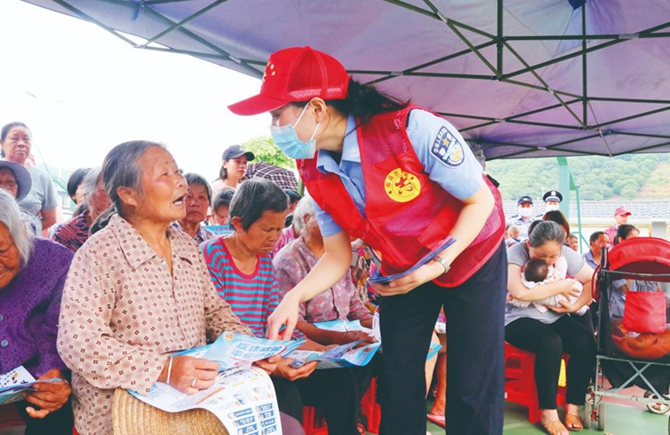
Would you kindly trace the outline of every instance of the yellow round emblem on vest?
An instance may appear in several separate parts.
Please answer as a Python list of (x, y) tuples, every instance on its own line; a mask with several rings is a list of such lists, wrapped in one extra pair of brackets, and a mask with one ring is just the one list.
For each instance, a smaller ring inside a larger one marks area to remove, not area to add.
[(385, 180), (384, 187), (387, 194), (393, 201), (400, 202), (408, 202), (416, 198), (420, 194), (421, 188), (420, 182), (416, 176), (410, 173), (404, 172), (401, 168), (397, 168), (388, 174)]

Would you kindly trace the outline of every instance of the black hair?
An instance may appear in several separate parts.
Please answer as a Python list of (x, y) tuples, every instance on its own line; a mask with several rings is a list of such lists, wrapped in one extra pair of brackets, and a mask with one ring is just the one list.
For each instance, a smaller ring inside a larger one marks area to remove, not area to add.
[(283, 189), (284, 193), (288, 196), (290, 204), (292, 204), (301, 200), (303, 198), (302, 197), (299, 193), (294, 190), (290, 189)]
[[(356, 120), (358, 127), (367, 123), (374, 115), (401, 110), (408, 106), (409, 102), (402, 101), (388, 95), (379, 91), (372, 85), (358, 83), (350, 79), (346, 98), (335, 100), (326, 100), (326, 104), (334, 109), (341, 114), (346, 117), (353, 115)], [(309, 101), (303, 101), (291, 103), (301, 108), (306, 106)]]
[(208, 202), (208, 204), (212, 205), (212, 191), (210, 186), (206, 179), (202, 176), (196, 173), (188, 173), (184, 176), (188, 186), (192, 184), (199, 185), (205, 188), (206, 193)]
[(237, 217), (241, 218), (243, 231), (247, 231), (251, 225), (261, 218), (264, 212), (268, 211), (272, 211), (277, 213), (284, 212), (288, 209), (288, 197), (280, 187), (275, 183), (266, 179), (260, 178), (254, 178), (245, 182), (237, 189), (230, 205), (230, 219)]
[(596, 231), (590, 235), (589, 240), (590, 243), (595, 243), (601, 235), (605, 235), (606, 233), (603, 231)]
[(552, 210), (554, 211), (549, 211), (544, 214), (542, 220), (545, 221), (551, 221), (556, 223), (561, 226), (565, 233), (565, 241), (569, 240), (570, 232), (570, 226), (568, 221), (565, 216), (561, 211), (557, 210)]
[(219, 179), (223, 180), (227, 179), (227, 170), (224, 166), (223, 168), (223, 160), (219, 170)]
[(524, 266), (524, 270), (523, 271), (525, 279), (530, 282), (540, 282), (544, 281), (547, 277), (548, 273), (548, 265), (545, 259), (533, 258), (528, 261)]
[[(22, 127), (26, 129), (30, 132), (30, 130), (25, 123), (16, 121), (15, 122), (11, 122), (3, 126), (1, 130), (0, 131), (0, 141), (4, 142), (10, 130), (16, 127)], [(4, 151), (0, 149), (0, 157), (4, 158), (5, 156), (6, 158)]]
[(216, 193), (212, 202), (212, 211), (215, 212), (218, 208), (223, 206), (230, 207), (230, 204), (235, 193), (235, 190), (231, 188), (224, 188)]
[(617, 232), (615, 238), (614, 244), (618, 244), (619, 243), (619, 239), (624, 240), (626, 240), (630, 235), (633, 231), (640, 231), (634, 225), (626, 224), (622, 224), (617, 228)]
[(528, 228), (528, 236), (530, 239), (530, 236), (533, 231), (541, 221), (537, 220), (536, 220), (532, 222), (531, 223)]
[(555, 242), (562, 246), (564, 244), (566, 237), (564, 230), (560, 225), (552, 221), (536, 221), (537, 223), (529, 233), (529, 243), (532, 248), (537, 248), (549, 242)]
[(69, 178), (67, 184), (67, 192), (70, 198), (74, 201), (75, 199), (76, 192), (79, 187), (90, 170), (90, 168), (79, 168), (74, 171)]

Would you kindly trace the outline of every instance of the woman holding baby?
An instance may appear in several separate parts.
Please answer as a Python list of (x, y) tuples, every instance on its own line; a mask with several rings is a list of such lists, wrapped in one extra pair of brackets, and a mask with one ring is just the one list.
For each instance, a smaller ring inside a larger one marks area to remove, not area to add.
[[(506, 306), (505, 323), (505, 340), (512, 345), (536, 354), (535, 375), (543, 428), (551, 435), (568, 435), (568, 430), (577, 431), (584, 429), (578, 408), (585, 403), (585, 394), (595, 365), (596, 343), (592, 332), (578, 317), (579, 310), (591, 302), (590, 282), (594, 272), (578, 254), (564, 245), (566, 233), (556, 222), (544, 221), (538, 223), (529, 234), (529, 239), (508, 249), (508, 288), (510, 299)], [(567, 263), (567, 275), (573, 279), (562, 278), (549, 283), (545, 281), (529, 287), (522, 280), (522, 269), (530, 259), (543, 259), (549, 268), (555, 267), (556, 263)], [(567, 381), (565, 426), (559, 419), (556, 400), (562, 353), (568, 353), (570, 357), (566, 373)], [(527, 304), (513, 303), (512, 299), (524, 302), (542, 301), (562, 294), (566, 298), (554, 298), (558, 305), (545, 305), (547, 311), (533, 303)], [(580, 293), (575, 284), (575, 280), (583, 285), (584, 290)]]

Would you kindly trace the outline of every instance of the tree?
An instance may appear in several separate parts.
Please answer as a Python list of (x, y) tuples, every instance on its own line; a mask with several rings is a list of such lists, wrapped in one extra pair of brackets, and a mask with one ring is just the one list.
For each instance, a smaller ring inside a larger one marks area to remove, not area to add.
[(252, 138), (240, 145), (246, 150), (254, 153), (256, 157), (256, 161), (262, 161), (282, 168), (291, 169), (295, 169), (295, 164), (294, 160), (282, 153), (275, 144), (271, 137), (265, 136)]

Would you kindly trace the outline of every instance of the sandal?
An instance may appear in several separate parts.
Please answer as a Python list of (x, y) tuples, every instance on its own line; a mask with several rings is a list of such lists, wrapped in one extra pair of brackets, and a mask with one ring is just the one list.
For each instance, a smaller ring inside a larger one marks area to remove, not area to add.
[(567, 429), (560, 420), (555, 420), (548, 422), (541, 422), (542, 426), (549, 435), (560, 435), (566, 433)]
[(429, 413), (431, 414), (427, 414), (427, 420), (439, 426), (444, 427), (445, 427), (445, 417), (444, 415), (440, 415)]
[(366, 435), (367, 432), (366, 431), (365, 427), (362, 423), (358, 423), (357, 428), (359, 434), (362, 435)]
[(584, 424), (581, 417), (575, 414), (565, 414), (565, 425), (569, 431), (580, 431), (584, 428)]

